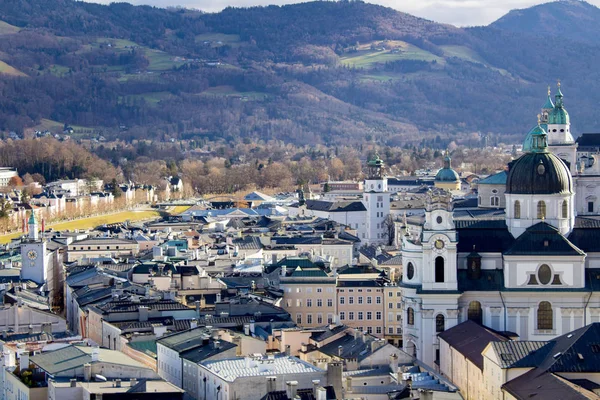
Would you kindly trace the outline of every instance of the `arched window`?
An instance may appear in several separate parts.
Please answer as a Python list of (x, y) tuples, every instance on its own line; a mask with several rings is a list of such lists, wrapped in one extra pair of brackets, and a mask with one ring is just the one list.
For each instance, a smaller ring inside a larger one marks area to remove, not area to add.
[(544, 201), (542, 200), (537, 203), (537, 219), (545, 219), (546, 215), (546, 205)]
[(414, 272), (415, 272), (413, 263), (411, 262), (409, 262), (407, 266), (407, 278), (408, 280), (412, 280), (414, 276)]
[(566, 200), (565, 199), (562, 203), (562, 218), (567, 218), (569, 217), (568, 208), (568, 201)]
[(481, 303), (478, 301), (472, 301), (469, 303), (468, 312), (468, 319), (475, 322), (479, 324), (482, 324), (482, 310)]
[(520, 219), (521, 215), (521, 212), (520, 201), (516, 200), (514, 204), (514, 218), (516, 219)]
[(409, 307), (407, 310), (407, 325), (414, 325), (414, 312), (413, 308)]
[(546, 301), (542, 301), (538, 306), (537, 315), (537, 330), (553, 330), (553, 312), (552, 307), (550, 303)]
[(444, 282), (444, 268), (445, 270), (444, 263), (444, 258), (440, 256), (437, 256), (435, 260), (435, 282), (442, 283)]
[(440, 314), (439, 313), (436, 317), (436, 333), (439, 333), (444, 332), (445, 328), (445, 319), (444, 315)]

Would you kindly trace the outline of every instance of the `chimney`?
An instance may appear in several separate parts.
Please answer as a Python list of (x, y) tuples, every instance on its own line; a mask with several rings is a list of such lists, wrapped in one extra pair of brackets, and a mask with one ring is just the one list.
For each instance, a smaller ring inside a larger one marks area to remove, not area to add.
[(72, 388), (76, 387), (77, 380), (75, 379), (70, 379), (70, 387)]
[(44, 333), (51, 334), (52, 332), (52, 324), (50, 323), (43, 323), (42, 326), (42, 332)]
[(428, 389), (419, 389), (419, 398), (422, 400), (433, 400), (433, 391)]
[(197, 319), (192, 319), (190, 322), (190, 329), (194, 329), (198, 327), (198, 323)]
[(29, 352), (27, 351), (22, 351), (24, 352), (20, 353), (20, 362), (19, 366), (21, 371), (29, 368)]
[(91, 364), (87, 363), (85, 364), (84, 365), (84, 381), (89, 382), (91, 378), (91, 371), (92, 369)]
[(327, 364), (327, 383), (333, 387), (336, 394), (337, 398), (341, 399), (343, 394), (342, 387), (342, 378), (343, 362), (333, 362)]
[(395, 374), (396, 374), (398, 370), (398, 355), (395, 353), (390, 356), (390, 369), (394, 375)]
[(290, 355), (291, 357), (291, 346), (289, 345), (285, 345), (285, 355), (289, 357)]
[(246, 336), (250, 336), (250, 325), (248, 324), (244, 324), (244, 333)]
[(28, 335), (32, 335), (33, 333), (33, 327), (30, 323), (30, 325), (28, 325)]
[(241, 357), (242, 355), (242, 339), (240, 336), (237, 336), (233, 337), (232, 343), (236, 345), (236, 355), (237, 357)]
[(290, 381), (286, 382), (286, 393), (288, 398), (290, 399), (294, 399), (297, 393), (297, 389), (298, 383), (297, 381)]
[(252, 320), (250, 322), (250, 331), (253, 335), (255, 331), (255, 322), (256, 321)]
[(287, 270), (287, 266), (283, 265), (281, 268), (281, 276), (284, 277), (286, 276)]
[(138, 311), (139, 321), (142, 322), (148, 321), (148, 315), (149, 311), (148, 307), (142, 306), (141, 305), (138, 309)]
[(346, 384), (345, 388), (346, 392), (352, 392), (352, 380), (351, 376), (347, 376), (346, 379)]
[(276, 376), (270, 376), (266, 377), (267, 390), (267, 394), (273, 392), (277, 390), (276, 385)]
[(376, 339), (372, 341), (371, 342), (371, 353), (373, 353), (385, 344), (383, 339)]
[(338, 357), (340, 357), (341, 359), (343, 348), (343, 346), (341, 345), (339, 345), (337, 351)]
[(197, 300), (196, 302), (195, 300), (195, 304), (196, 314), (199, 315), (201, 307), (201, 302)]
[(222, 301), (221, 294), (222, 293), (217, 293), (216, 296), (216, 303), (218, 303)]
[(135, 378), (131, 378), (130, 381), (130, 387), (132, 387), (136, 385), (137, 383), (137, 379)]
[[(328, 400), (327, 397), (327, 391), (325, 388), (321, 387), (320, 386), (317, 390), (317, 394), (315, 397), (316, 400)], [(337, 397), (337, 392), (336, 395)]]
[(312, 380), (313, 388), (313, 395), (316, 399), (318, 395), (318, 389), (320, 385), (320, 380)]
[(115, 387), (120, 388), (121, 386), (121, 379), (116, 379), (115, 382)]
[(213, 348), (216, 349), (220, 349), (220, 341), (218, 340), (214, 340), (213, 343)]
[(277, 264), (277, 255), (276, 253), (272, 253), (271, 256), (271, 264), (273, 264), (273, 265)]
[(98, 346), (93, 346), (95, 347), (92, 347), (91, 357), (91, 361), (94, 362), (100, 361), (99, 360), (99, 355), (100, 351)]

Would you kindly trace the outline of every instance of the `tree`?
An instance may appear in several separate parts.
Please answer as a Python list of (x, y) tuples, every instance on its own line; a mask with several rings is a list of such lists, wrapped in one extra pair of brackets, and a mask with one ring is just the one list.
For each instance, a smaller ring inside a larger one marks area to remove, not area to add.
[(385, 217), (384, 224), (386, 230), (387, 244), (388, 245), (390, 246), (394, 244), (396, 231), (395, 228), (395, 224), (394, 217), (390, 214), (389, 214)]
[(117, 199), (121, 197), (123, 193), (116, 180), (117, 179), (113, 179), (111, 183), (112, 189), (112, 193), (115, 199)]
[(14, 188), (23, 186), (23, 180), (18, 176), (14, 176), (9, 180), (8, 185), (9, 187)]
[(12, 209), (12, 207), (9, 201), (8, 201), (4, 198), (0, 198), (0, 219), (3, 219), (8, 218), (10, 210)]

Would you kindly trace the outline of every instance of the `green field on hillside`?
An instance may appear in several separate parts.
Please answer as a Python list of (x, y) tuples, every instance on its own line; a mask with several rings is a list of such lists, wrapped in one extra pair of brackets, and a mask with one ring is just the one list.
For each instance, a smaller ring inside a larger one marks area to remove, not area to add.
[(200, 44), (202, 43), (208, 45), (212, 47), (220, 47), (226, 45), (234, 47), (239, 46), (241, 42), (239, 35), (232, 34), (214, 33), (207, 33), (195, 36), (195, 42)]
[(0, 73), (15, 76), (23, 76), (23, 77), (27, 76), (26, 74), (19, 70), (2, 61), (0, 61)]
[(0, 35), (6, 35), (18, 33), (21, 29), (17, 27), (0, 20)]
[(217, 86), (209, 88), (201, 93), (199, 95), (208, 96), (236, 97), (242, 98), (240, 99), (245, 100), (263, 100), (270, 95), (266, 93), (250, 91), (252, 92), (243, 92), (237, 91), (231, 86)]
[(437, 61), (443, 63), (444, 59), (411, 44), (401, 41), (384, 41), (386, 42), (369, 43), (358, 46), (357, 51), (350, 53), (340, 59), (341, 63), (344, 65), (356, 68), (370, 68), (378, 64), (382, 64), (386, 62), (401, 60)]

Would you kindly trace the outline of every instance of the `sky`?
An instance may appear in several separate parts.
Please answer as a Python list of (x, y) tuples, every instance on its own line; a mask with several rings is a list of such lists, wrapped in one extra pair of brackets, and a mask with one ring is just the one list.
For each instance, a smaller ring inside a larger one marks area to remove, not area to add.
[[(536, 4), (547, 2), (547, 0), (368, 0), (368, 2), (379, 4), (404, 12), (438, 22), (452, 24), (458, 26), (486, 25), (494, 21), (512, 9), (526, 8)], [(173, 6), (180, 6), (197, 9), (207, 12), (217, 12), (228, 6), (245, 7), (249, 6), (274, 4), (281, 5), (301, 2), (306, 0), (118, 0), (130, 2), (137, 5), (144, 4), (162, 7)], [(114, 0), (87, 0), (106, 4)], [(588, 0), (589, 3), (600, 6), (600, 0)]]

